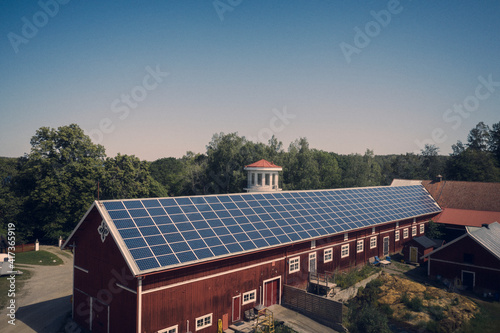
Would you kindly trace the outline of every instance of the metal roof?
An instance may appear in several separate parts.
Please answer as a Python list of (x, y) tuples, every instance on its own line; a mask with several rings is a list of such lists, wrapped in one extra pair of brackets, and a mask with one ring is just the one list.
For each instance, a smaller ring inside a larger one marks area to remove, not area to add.
[(488, 227), (474, 228), (476, 227), (467, 227), (467, 231), (469, 235), (499, 259), (500, 259), (500, 225), (497, 221), (488, 225)]

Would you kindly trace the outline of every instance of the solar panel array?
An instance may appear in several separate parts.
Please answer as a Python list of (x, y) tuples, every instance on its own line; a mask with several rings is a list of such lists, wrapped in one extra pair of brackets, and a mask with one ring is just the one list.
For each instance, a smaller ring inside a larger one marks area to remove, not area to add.
[(237, 194), (126, 200), (101, 201), (117, 230), (140, 271), (148, 271), (216, 257), (231, 255), (334, 234), (431, 213), (439, 212), (440, 208), (421, 185), (414, 186), (359, 188), (328, 190)]

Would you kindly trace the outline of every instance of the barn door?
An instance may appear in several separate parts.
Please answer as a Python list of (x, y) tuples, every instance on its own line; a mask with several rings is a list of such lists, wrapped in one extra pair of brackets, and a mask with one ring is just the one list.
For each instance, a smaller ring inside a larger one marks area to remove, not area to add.
[(265, 282), (264, 287), (264, 306), (266, 307), (270, 306), (274, 304), (279, 304), (279, 278), (268, 282)]
[(475, 274), (474, 272), (466, 271), (462, 271), (462, 285), (468, 289), (471, 290), (473, 289), (475, 282)]
[(416, 247), (410, 247), (410, 262), (418, 262), (418, 248)]
[(317, 268), (316, 261), (316, 252), (314, 252), (309, 254), (309, 272), (312, 273), (316, 273), (316, 266)]
[(389, 236), (383, 238), (383, 254), (384, 256), (388, 256), (389, 254)]
[(232, 320), (233, 322), (241, 320), (241, 295), (239, 295), (232, 298)]

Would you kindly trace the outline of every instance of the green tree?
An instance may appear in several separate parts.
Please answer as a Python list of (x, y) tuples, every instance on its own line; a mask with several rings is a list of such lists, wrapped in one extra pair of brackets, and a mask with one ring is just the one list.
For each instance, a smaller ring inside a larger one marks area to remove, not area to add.
[(489, 144), (489, 150), (494, 156), (496, 160), (498, 166), (500, 166), (500, 122), (493, 124), (489, 134), (490, 141)]
[(490, 131), (489, 127), (483, 122), (479, 122), (469, 133), (467, 139), (468, 142), (467, 147), (468, 148), (475, 151), (486, 151), (488, 148), (490, 140)]
[(38, 238), (42, 241), (49, 240), (55, 241), (58, 237), (67, 235), (75, 226), (96, 197), (97, 191), (97, 181), (102, 177), (105, 154), (104, 146), (93, 144), (89, 138), (77, 124), (55, 128), (41, 127), (31, 139), (31, 151), (23, 158), (20, 168), (18, 183), (20, 195), (23, 199), (23, 205), (19, 220), (25, 229), (27, 237)]
[(154, 197), (162, 197), (169, 196), (164, 186), (154, 179), (151, 175), (149, 169), (149, 163), (134, 156), (124, 155), (119, 154), (113, 158), (106, 158), (104, 165), (104, 173), (100, 182), (101, 194), (100, 199), (116, 199)]
[(436, 223), (431, 220), (428, 225), (425, 234), (426, 236), (431, 239), (440, 239), (444, 236), (443, 225), (438, 223)]
[[(20, 213), (23, 202), (23, 198), (17, 195), (16, 190), (16, 182), (18, 171), (19, 158), (12, 158), (0, 157), (0, 234), (6, 234), (9, 223), (14, 223), (19, 231), (23, 231), (21, 226), (17, 224), (17, 215)], [(19, 242), (24, 241), (23, 237), (26, 235), (22, 232), (15, 238)]]

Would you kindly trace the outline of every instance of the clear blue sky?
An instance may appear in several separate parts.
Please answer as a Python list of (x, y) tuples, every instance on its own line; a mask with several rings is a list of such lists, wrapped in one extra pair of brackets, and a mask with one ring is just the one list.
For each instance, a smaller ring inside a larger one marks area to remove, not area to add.
[(368, 148), (379, 154), (414, 152), (420, 149), (418, 142), (434, 143), (447, 155), (458, 139), (465, 141), (468, 132), (481, 120), (490, 125), (500, 121), (500, 1), (257, 1), (241, 0), (199, 1), (76, 1), (59, 0), (23, 1), (5, 0), (0, 3), (0, 156), (21, 156), (30, 150), (30, 137), (42, 126), (57, 127), (75, 122), (106, 148), (107, 155), (130, 154), (148, 160), (171, 156), (180, 157), (187, 151), (202, 152), (215, 132), (235, 133), (264, 143), (272, 133), (286, 145), (300, 137), (307, 137), (311, 147), (344, 154), (362, 153)]

